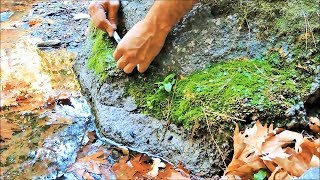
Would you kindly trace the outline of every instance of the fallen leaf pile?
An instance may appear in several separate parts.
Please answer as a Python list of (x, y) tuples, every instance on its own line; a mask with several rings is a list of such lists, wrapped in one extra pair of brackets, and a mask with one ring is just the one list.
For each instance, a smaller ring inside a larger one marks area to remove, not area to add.
[(301, 176), (306, 171), (310, 168), (320, 166), (320, 139), (308, 139), (299, 133), (278, 128), (274, 129), (272, 125), (267, 128), (267, 125), (263, 126), (258, 120), (253, 128), (247, 129), (242, 133), (239, 132), (238, 126), (236, 126), (233, 139), (234, 143), (234, 154), (231, 162), (224, 173), (223, 179), (253, 179), (253, 175), (262, 169), (266, 169), (271, 172), (268, 175), (268, 179), (272, 180), (275, 179), (289, 179)]
[(140, 154), (134, 155), (128, 150), (127, 154), (123, 152), (123, 147), (114, 147), (111, 149), (107, 149), (101, 145), (100, 140), (96, 138), (95, 132), (89, 132), (88, 134), (89, 140), (86, 146), (83, 147), (78, 153), (76, 162), (69, 166), (68, 171), (69, 173), (73, 173), (77, 178), (90, 179), (106, 179), (190, 179), (190, 172), (186, 169), (180, 164), (176, 167), (168, 163), (163, 161), (159, 158), (154, 158), (149, 156), (145, 154)]
[(139, 178), (152, 179), (152, 178), (159, 179), (190, 179), (190, 172), (186, 169), (185, 169), (180, 163), (176, 169), (173, 165), (163, 162), (158, 158), (151, 158), (146, 155), (139, 154), (130, 160), (128, 156), (126, 156), (117, 163), (113, 165), (112, 170), (116, 175), (117, 179), (135, 179)]

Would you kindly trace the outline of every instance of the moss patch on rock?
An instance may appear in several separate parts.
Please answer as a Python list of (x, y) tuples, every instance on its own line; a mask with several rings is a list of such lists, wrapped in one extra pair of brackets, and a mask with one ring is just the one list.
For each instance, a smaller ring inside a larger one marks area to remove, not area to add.
[[(319, 29), (319, 3), (314, 0), (252, 0), (248, 1), (240, 1), (240, 4), (236, 7), (236, 11), (240, 16), (244, 20), (250, 24), (256, 24), (264, 34), (279, 35), (283, 34), (292, 33), (307, 33), (311, 36), (315, 29)], [(244, 23), (245, 26), (249, 25)]]
[[(177, 124), (182, 125), (188, 129), (205, 129), (209, 126), (214, 130), (223, 132), (228, 131), (232, 132), (234, 124), (227, 121), (232, 121), (247, 120), (245, 119), (258, 113), (260, 118), (267, 118), (264, 120), (271, 122), (275, 120), (277, 125), (283, 125), (288, 122), (282, 121), (285, 117), (285, 110), (298, 103), (308, 92), (314, 77), (302, 72), (302, 70), (296, 68), (296, 63), (286, 63), (279, 53), (274, 52), (262, 58), (258, 59), (249, 59), (235, 60), (213, 64), (205, 70), (199, 71), (185, 77), (180, 76), (174, 85), (172, 91), (168, 92), (159, 87), (160, 82), (166, 77), (148, 78), (137, 79), (136, 77), (130, 79), (127, 91), (128, 94), (134, 97), (137, 104), (144, 112), (160, 119), (169, 120)], [(217, 138), (222, 140), (226, 137), (221, 137)], [(227, 133), (216, 133), (218, 135)]]
[(113, 56), (112, 56), (116, 46), (115, 45), (108, 37), (108, 35), (104, 32), (96, 28), (95, 29), (91, 23), (90, 28), (90, 38), (92, 45), (91, 54), (89, 55), (88, 64), (88, 68), (94, 71), (96, 75), (100, 76), (100, 81), (104, 81), (108, 76), (108, 73), (113, 70), (116, 69), (116, 63), (114, 60)]

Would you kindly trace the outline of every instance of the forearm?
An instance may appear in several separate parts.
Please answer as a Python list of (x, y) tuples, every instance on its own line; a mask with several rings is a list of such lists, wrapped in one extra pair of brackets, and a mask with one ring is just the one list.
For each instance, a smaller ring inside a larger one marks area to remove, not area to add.
[(147, 21), (149, 21), (158, 28), (165, 31), (169, 32), (176, 23), (179, 22), (182, 17), (189, 12), (194, 5), (199, 1), (197, 0), (168, 0), (170, 1), (162, 0), (155, 0), (154, 4), (153, 5), (149, 11), (145, 19)]

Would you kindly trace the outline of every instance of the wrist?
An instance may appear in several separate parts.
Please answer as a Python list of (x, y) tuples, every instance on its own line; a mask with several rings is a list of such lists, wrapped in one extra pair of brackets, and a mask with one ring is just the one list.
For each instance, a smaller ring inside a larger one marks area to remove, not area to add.
[(162, 32), (164, 32), (169, 33), (170, 31), (176, 23), (180, 21), (180, 20), (194, 5), (197, 1), (198, 0), (187, 0), (183, 1), (179, 0), (173, 0), (167, 1), (159, 0), (155, 0), (154, 4), (153, 5), (146, 16), (144, 20), (150, 24), (157, 28)]

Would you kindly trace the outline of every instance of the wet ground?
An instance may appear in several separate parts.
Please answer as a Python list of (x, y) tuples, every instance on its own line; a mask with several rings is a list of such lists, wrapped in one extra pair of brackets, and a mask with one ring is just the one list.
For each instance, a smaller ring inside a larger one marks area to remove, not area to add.
[(162, 178), (170, 177), (177, 178), (189, 178), (189, 172), (180, 165), (176, 169), (170, 163), (163, 163), (161, 159), (138, 153), (100, 136), (96, 128), (90, 107), (85, 98), (81, 93), (80, 88), (72, 69), (73, 61), (85, 38), (89, 21), (87, 11), (88, 1), (14, 1), (6, 0), (1, 2), (1, 111), (0, 115), (1, 121), (0, 140), (0, 175), (1, 179), (55, 179), (59, 178), (66, 179), (106, 179), (142, 177), (147, 178), (155, 177)]

